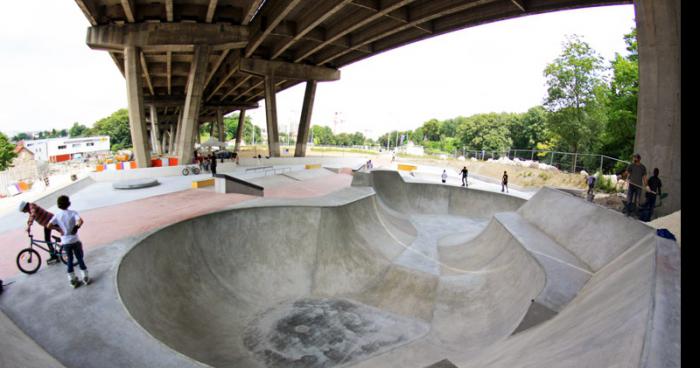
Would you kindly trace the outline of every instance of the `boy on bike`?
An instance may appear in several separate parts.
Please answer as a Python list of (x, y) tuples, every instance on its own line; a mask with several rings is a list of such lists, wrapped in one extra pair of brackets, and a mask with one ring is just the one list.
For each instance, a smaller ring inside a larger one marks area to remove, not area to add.
[[(51, 224), (58, 225), (62, 233), (61, 240), (68, 259), (67, 263), (69, 280), (74, 289), (84, 284), (89, 284), (90, 280), (88, 276), (88, 271), (83, 259), (83, 253), (82, 244), (76, 233), (84, 222), (77, 212), (67, 209), (70, 205), (69, 197), (65, 195), (60, 195), (57, 200), (57, 204), (59, 211), (53, 216), (49, 222)], [(77, 259), (82, 275), (82, 281), (75, 277), (74, 272), (73, 259), (74, 255)]]
[(58, 262), (58, 258), (55, 251), (54, 246), (51, 240), (51, 233), (54, 229), (59, 230), (48, 223), (54, 215), (50, 212), (47, 211), (35, 203), (29, 203), (22, 201), (19, 207), (19, 211), (25, 213), (29, 213), (29, 217), (27, 223), (26, 232), (31, 234), (31, 227), (34, 222), (35, 221), (43, 227), (44, 227), (44, 237), (49, 249), (50, 258), (47, 260), (47, 264), (53, 264)]

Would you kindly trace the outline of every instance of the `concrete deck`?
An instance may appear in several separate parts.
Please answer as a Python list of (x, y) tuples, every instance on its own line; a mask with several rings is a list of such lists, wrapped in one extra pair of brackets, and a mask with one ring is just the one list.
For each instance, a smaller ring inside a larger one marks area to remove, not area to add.
[[(459, 367), (576, 367), (581, 366), (680, 367), (680, 251), (676, 243), (655, 236), (654, 230), (640, 222), (553, 189), (543, 188), (528, 201), (514, 196), (454, 186), (407, 182), (394, 172), (378, 170), (366, 175), (364, 187), (344, 174), (331, 174), (265, 189), (266, 199), (191, 189), (82, 212), (87, 224), (80, 234), (88, 248), (86, 261), (96, 281), (75, 291), (68, 287), (62, 267), (44, 267), (35, 276), (14, 275), (14, 283), (0, 299), (0, 308), (25, 335), (17, 343), (41, 358), (51, 357), (67, 367), (193, 367), (206, 366), (277, 367), (296, 366), (423, 367), (446, 360)], [(514, 334), (535, 301), (554, 310), (553, 314)], [(0, 318), (0, 329), (7, 332), (13, 327)], [(9, 363), (33, 366), (18, 356)], [(14, 229), (14, 238), (21, 236), (22, 229)]]

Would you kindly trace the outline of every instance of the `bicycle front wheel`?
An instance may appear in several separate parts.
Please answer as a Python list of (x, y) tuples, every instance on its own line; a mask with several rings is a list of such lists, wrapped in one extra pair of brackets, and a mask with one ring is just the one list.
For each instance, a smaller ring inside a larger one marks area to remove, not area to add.
[(41, 265), (41, 258), (39, 253), (35, 250), (31, 248), (25, 248), (19, 252), (16, 261), (18, 267), (21, 272), (28, 274), (32, 274), (37, 272)]
[(197, 175), (200, 173), (200, 169), (195, 167), (194, 169), (193, 167), (193, 172), (196, 176)]

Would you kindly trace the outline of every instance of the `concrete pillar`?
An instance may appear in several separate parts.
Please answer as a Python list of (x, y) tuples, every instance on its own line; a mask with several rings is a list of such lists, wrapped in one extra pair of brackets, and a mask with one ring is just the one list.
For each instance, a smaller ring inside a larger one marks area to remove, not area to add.
[(196, 45), (194, 49), (194, 55), (189, 75), (188, 85), (185, 102), (183, 110), (183, 116), (182, 131), (179, 138), (178, 145), (178, 159), (180, 164), (187, 164), (191, 163), (193, 159), (194, 143), (199, 136), (198, 131), (199, 128), (198, 123), (202, 97), (207, 75), (208, 59), (210, 51), (210, 46), (206, 45)]
[(157, 114), (157, 110), (154, 106), (150, 106), (151, 133), (152, 145), (153, 150), (155, 153), (162, 154), (162, 149), (160, 143), (160, 131), (158, 119)]
[(636, 0), (635, 5), (638, 39), (639, 61), (639, 93), (636, 132), (635, 149), (642, 157), (642, 161), (650, 177), (654, 168), (659, 168), (664, 191), (669, 193), (662, 206), (656, 209), (659, 216), (681, 209), (681, 108), (680, 17), (681, 9), (680, 0)]
[(168, 140), (167, 139), (168, 131), (163, 131), (163, 132), (161, 135), (162, 139), (160, 149), (161, 147), (161, 152), (159, 153), (166, 154), (167, 152), (166, 147), (167, 149), (167, 144)]
[(174, 143), (172, 147), (172, 155), (177, 156), (179, 152), (178, 144), (179, 144), (181, 134), (183, 130), (182, 127), (182, 119), (183, 113), (181, 109), (178, 114), (176, 129), (175, 135), (175, 139)]
[(310, 123), (316, 91), (317, 81), (307, 80), (302, 110), (298, 130), (295, 152), (295, 157), (305, 157), (306, 149), (309, 136)]
[(266, 114), (268, 138), (269, 156), (272, 157), (280, 157), (279, 137), (277, 121), (276, 100), (276, 90), (274, 82), (274, 76), (265, 76), (265, 98)]
[[(234, 150), (235, 152), (239, 152), (241, 142), (244, 130), (244, 125), (245, 121), (246, 111), (245, 109), (241, 109), (239, 115), (239, 119), (235, 140), (235, 146)], [(255, 128), (254, 126), (253, 129)]]
[(172, 124), (171, 124), (168, 136), (168, 154), (173, 156), (174, 152), (175, 132), (177, 129), (177, 124), (180, 122), (178, 121)]
[(128, 111), (134, 158), (139, 168), (145, 168), (150, 166), (150, 153), (147, 148), (148, 142), (146, 138), (147, 133), (143, 97), (143, 80), (140, 59), (140, 49), (131, 46), (124, 49), (124, 63), (127, 92)]
[(218, 131), (218, 140), (221, 142), (225, 142), (226, 136), (225, 138), (224, 121), (223, 111), (221, 108), (217, 108), (217, 119), (216, 123)]

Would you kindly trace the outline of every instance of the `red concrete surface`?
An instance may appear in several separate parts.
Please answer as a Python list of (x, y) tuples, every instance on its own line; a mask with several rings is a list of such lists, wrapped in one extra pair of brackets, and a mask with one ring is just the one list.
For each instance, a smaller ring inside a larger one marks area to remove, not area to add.
[[(251, 199), (256, 197), (239, 194), (220, 194), (207, 190), (190, 189), (182, 191), (85, 211), (80, 213), (85, 222), (79, 233), (85, 252), (89, 254), (91, 250), (111, 243), (122, 238), (138, 235), (154, 229), (208, 213)], [(349, 186), (353, 176), (342, 174), (335, 174), (324, 177), (265, 189), (265, 197), (290, 198), (298, 198), (322, 196)], [(15, 261), (19, 251), (28, 246), (29, 241), (23, 227), (0, 234), (0, 279), (19, 273)], [(31, 231), (39, 240), (43, 240), (43, 229), (35, 223)], [(45, 260), (49, 257), (47, 253), (39, 250), (44, 263), (39, 273), (46, 268)], [(85, 263), (90, 267), (88, 258)], [(66, 267), (61, 265), (48, 267)]]

